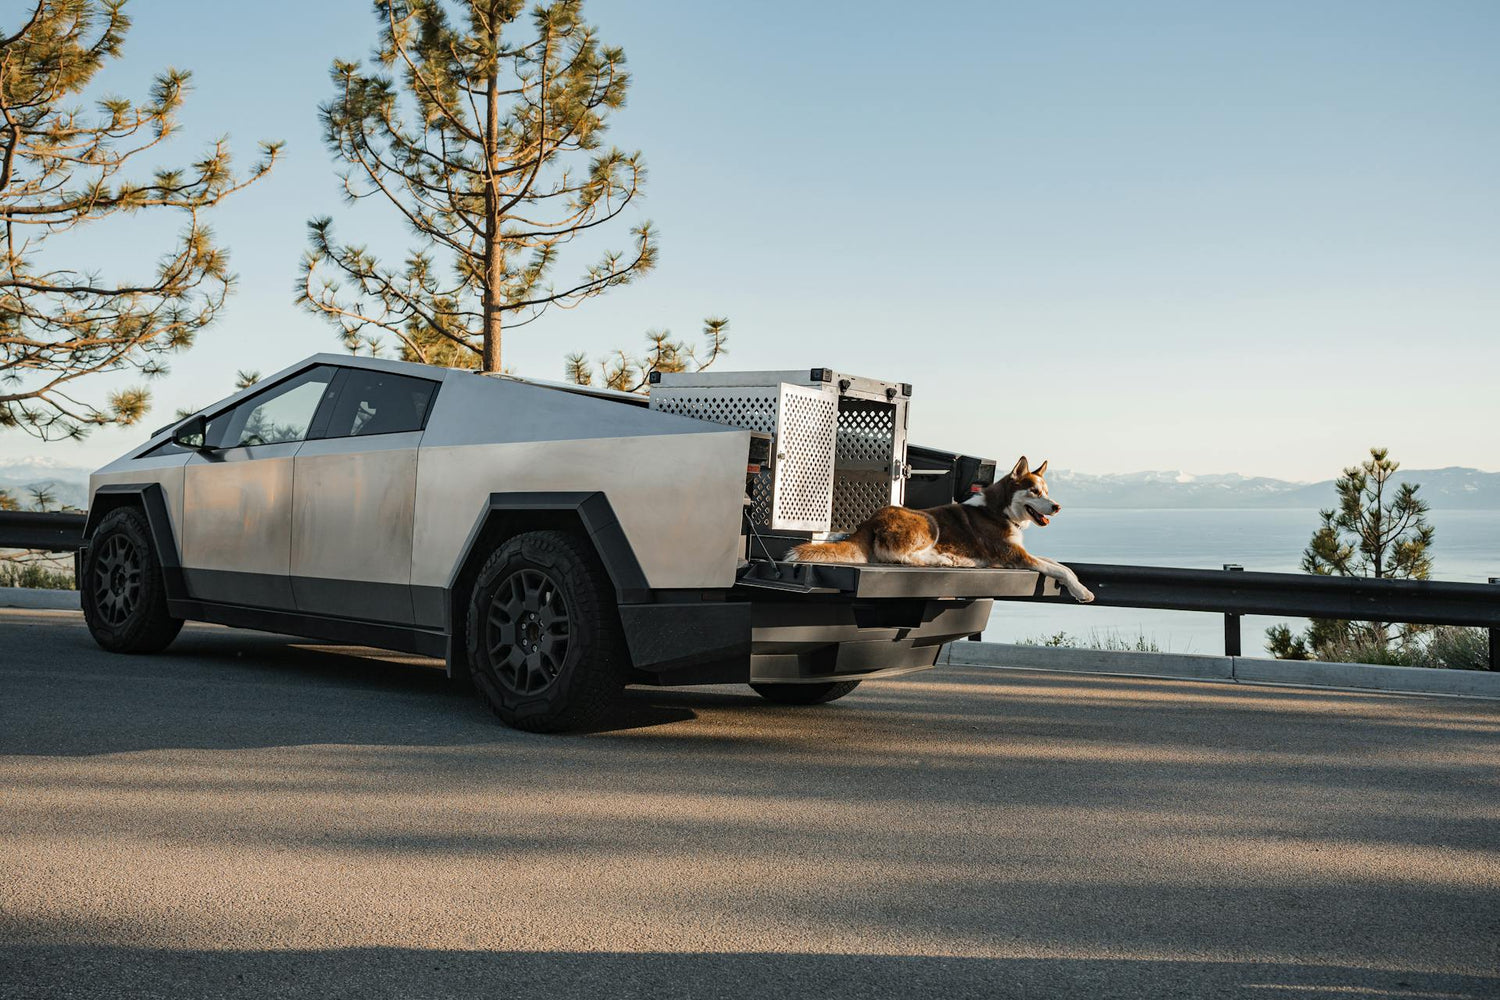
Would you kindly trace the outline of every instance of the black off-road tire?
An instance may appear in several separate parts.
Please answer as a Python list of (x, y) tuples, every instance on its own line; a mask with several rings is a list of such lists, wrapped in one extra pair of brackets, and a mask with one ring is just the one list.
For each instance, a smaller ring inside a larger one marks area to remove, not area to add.
[(161, 564), (154, 546), (145, 514), (137, 507), (121, 507), (105, 515), (89, 542), (78, 587), (86, 624), (98, 645), (109, 651), (123, 653), (149, 653), (164, 650), (180, 632), (184, 620), (169, 615)]
[(807, 684), (775, 683), (750, 684), (751, 688), (769, 701), (787, 705), (811, 705), (828, 703), (843, 697), (858, 687), (860, 681), (845, 681)]
[(600, 722), (618, 703), (629, 673), (629, 658), (608, 573), (590, 544), (578, 535), (552, 530), (521, 533), (502, 544), (481, 567), (472, 591), (467, 614), (466, 641), (471, 677), (477, 693), (506, 724), (530, 732), (555, 732), (586, 728)]

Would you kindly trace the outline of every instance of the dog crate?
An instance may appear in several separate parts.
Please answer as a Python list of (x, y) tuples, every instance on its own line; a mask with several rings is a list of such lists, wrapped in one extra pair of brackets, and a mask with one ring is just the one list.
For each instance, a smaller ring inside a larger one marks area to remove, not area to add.
[(850, 531), (881, 506), (903, 503), (908, 469), (906, 458), (907, 411), (911, 385), (850, 376), (824, 367), (798, 371), (714, 373), (652, 373), (650, 405), (653, 409), (770, 434), (770, 462), (751, 475), (749, 515), (757, 530), (819, 534)]

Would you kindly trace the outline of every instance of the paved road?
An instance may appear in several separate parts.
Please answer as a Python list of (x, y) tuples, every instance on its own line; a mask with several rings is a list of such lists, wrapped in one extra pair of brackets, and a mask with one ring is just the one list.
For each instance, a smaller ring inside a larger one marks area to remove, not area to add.
[(788, 710), (731, 689), (633, 693), (615, 729), (576, 737), (538, 737), (505, 730), (418, 659), (192, 626), (166, 656), (117, 658), (95, 650), (75, 613), (7, 611), (0, 626), (0, 997), (648, 997), (905, 996), (1342, 998), (1500, 996), (1500, 703), (955, 668), (867, 686), (833, 707)]

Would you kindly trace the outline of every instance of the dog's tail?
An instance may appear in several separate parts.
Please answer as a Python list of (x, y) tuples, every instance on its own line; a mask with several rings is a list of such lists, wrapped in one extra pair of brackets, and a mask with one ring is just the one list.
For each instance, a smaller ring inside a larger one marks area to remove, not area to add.
[(863, 537), (865, 532), (857, 532), (846, 540), (804, 543), (794, 547), (786, 557), (786, 561), (793, 562), (864, 563), (869, 562), (868, 538)]

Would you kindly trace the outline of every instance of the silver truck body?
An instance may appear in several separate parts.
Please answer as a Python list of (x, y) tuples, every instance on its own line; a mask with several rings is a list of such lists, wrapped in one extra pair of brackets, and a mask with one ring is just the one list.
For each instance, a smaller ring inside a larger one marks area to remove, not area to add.
[[(753, 432), (778, 428), (710, 422), (681, 400), (716, 389), (700, 376), (667, 377), (653, 406), (635, 396), (368, 358), (318, 354), (202, 411), (208, 436), (202, 447), (182, 446), (169, 427), (91, 476), (88, 539), (102, 517), (120, 505), (139, 505), (148, 517), (173, 616), (443, 655), (452, 670), (462, 666), (466, 597), (482, 557), (515, 532), (549, 527), (586, 536), (610, 574), (637, 681), (651, 683), (856, 679), (931, 666), (942, 642), (979, 631), (989, 613), (988, 597), (1030, 595), (1041, 586), (1034, 573), (805, 566), (779, 562), (787, 544), (829, 530), (839, 515), (825, 505), (822, 523), (801, 498), (793, 522), (756, 524), (757, 483), (778, 469), (788, 484), (795, 465), (785, 432), (774, 444), (782, 452), (764, 468), (753, 464)], [(769, 390), (850, 415), (826, 471), (827, 497), (870, 506), (900, 500), (907, 473), (905, 396), (885, 383), (842, 379)], [(757, 392), (753, 376), (729, 376), (723, 392)], [(892, 411), (873, 438), (866, 410), (888, 404)]]

